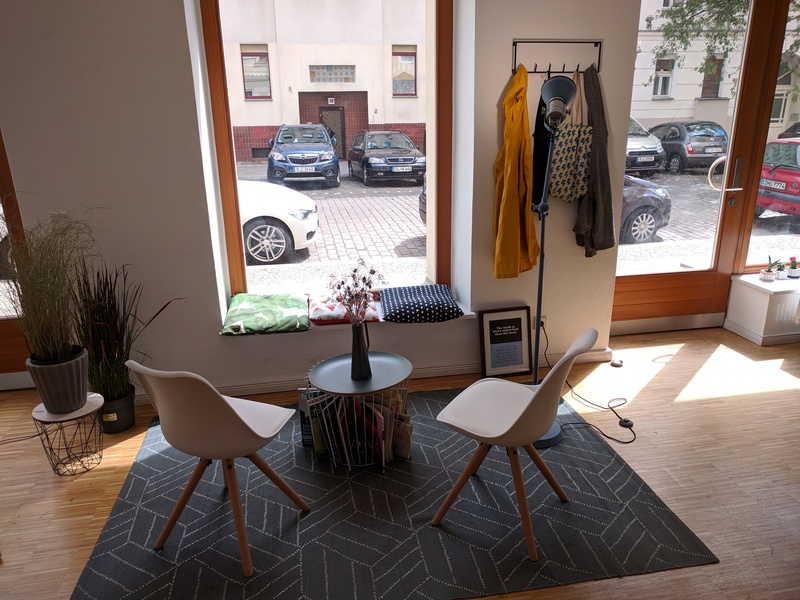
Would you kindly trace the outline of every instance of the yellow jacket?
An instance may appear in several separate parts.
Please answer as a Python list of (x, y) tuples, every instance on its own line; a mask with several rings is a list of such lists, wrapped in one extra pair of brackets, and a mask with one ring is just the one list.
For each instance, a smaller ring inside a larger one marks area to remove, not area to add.
[(495, 251), (494, 278), (515, 278), (522, 272), (530, 270), (536, 265), (539, 252), (539, 247), (534, 226), (532, 206), (533, 171), (531, 137), (527, 104), (528, 71), (521, 64), (509, 83), (503, 103), (504, 119), (503, 145), (494, 165), (496, 187), (494, 219)]

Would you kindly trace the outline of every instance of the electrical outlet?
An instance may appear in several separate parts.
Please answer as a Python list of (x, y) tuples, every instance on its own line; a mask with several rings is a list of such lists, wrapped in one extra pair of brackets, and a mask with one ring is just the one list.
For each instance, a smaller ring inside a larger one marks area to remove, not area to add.
[(546, 329), (547, 325), (547, 318), (546, 316), (542, 316), (540, 319), (541, 327), (545, 329)]

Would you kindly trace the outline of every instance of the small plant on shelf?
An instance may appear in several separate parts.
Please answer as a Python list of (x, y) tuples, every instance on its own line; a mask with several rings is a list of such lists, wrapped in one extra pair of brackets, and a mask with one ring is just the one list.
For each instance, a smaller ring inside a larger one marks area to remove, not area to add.
[(794, 279), (800, 278), (800, 268), (798, 268), (797, 263), (796, 257), (792, 256), (789, 260), (790, 261), (787, 270), (787, 277)]
[(772, 256), (768, 256), (768, 261), (766, 269), (761, 269), (760, 274), (760, 279), (766, 281), (773, 281), (777, 279), (778, 275), (777, 271), (778, 265), (782, 265), (781, 261), (777, 260), (773, 261), (771, 257)]

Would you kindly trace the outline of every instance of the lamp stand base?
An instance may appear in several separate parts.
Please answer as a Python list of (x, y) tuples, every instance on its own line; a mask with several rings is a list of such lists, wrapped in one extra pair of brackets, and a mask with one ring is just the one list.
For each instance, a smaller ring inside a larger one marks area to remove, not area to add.
[(533, 443), (534, 448), (539, 449), (549, 448), (550, 447), (558, 444), (563, 440), (564, 436), (561, 426), (556, 420), (549, 429), (540, 439)]

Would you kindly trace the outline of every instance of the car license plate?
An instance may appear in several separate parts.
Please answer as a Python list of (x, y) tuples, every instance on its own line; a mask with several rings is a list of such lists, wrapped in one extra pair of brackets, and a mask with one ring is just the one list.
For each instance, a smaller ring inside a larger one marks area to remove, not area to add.
[(311, 166), (297, 166), (299, 167), (295, 167), (295, 172), (302, 173), (313, 173), (315, 169)]
[(409, 166), (396, 166), (391, 168), (392, 172), (411, 172), (412, 168)]
[(716, 154), (722, 152), (722, 148), (720, 147), (705, 147), (704, 149), (704, 153), (712, 153)]
[(637, 159), (637, 163), (654, 162), (655, 158), (654, 156), (639, 156)]
[(785, 182), (776, 181), (768, 179), (763, 179), (763, 177), (760, 181), (760, 186), (765, 188), (769, 188), (779, 190), (785, 190), (786, 186)]

